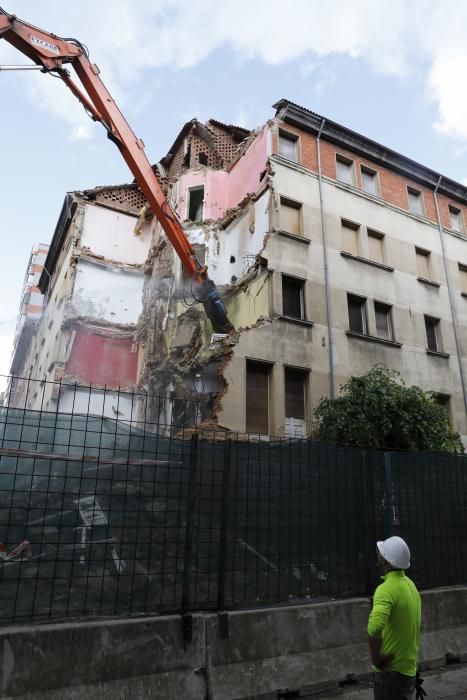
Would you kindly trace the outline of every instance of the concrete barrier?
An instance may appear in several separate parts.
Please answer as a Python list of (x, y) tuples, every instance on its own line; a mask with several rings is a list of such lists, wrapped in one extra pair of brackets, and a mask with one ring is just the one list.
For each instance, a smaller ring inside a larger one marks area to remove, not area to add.
[[(366, 624), (370, 608), (370, 600), (362, 598), (342, 601), (227, 613), (220, 617), (214, 613), (193, 615), (193, 639), (184, 647), (181, 617), (177, 616), (19, 627), (0, 630), (0, 698), (41, 700), (136, 700), (150, 698), (169, 700), (229, 700), (278, 698), (285, 691), (316, 690), (335, 686), (350, 675), (365, 676), (371, 672), (367, 651)], [(423, 594), (423, 615), (421, 661), (423, 668), (446, 663), (447, 654), (452, 659), (467, 660), (467, 587), (430, 590)]]
[(204, 621), (200, 615), (193, 619), (193, 641), (184, 649), (181, 619), (175, 616), (162, 616), (140, 619), (118, 620), (9, 628), (0, 631), (1, 669), (0, 689), (2, 698), (33, 698), (37, 700), (98, 700), (133, 700), (147, 698), (172, 698), (192, 700), (204, 700), (206, 695), (206, 682), (203, 676), (205, 661)]

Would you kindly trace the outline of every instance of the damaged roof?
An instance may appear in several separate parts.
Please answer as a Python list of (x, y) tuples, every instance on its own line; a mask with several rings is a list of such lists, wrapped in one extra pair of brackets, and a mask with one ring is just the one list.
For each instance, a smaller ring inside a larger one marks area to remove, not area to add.
[(210, 126), (215, 127), (228, 133), (231, 139), (239, 145), (251, 133), (249, 129), (234, 125), (230, 125), (211, 118), (204, 124), (200, 122), (197, 118), (193, 118), (184, 124), (172, 145), (165, 156), (159, 162), (165, 167), (169, 167), (175, 155), (189, 134), (194, 133), (207, 143), (212, 150), (217, 151), (213, 130), (210, 130)]

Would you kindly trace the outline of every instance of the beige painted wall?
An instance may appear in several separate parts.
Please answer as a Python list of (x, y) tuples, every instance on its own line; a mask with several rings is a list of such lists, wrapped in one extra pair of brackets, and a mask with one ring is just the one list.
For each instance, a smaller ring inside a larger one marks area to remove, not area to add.
[[(424, 389), (450, 395), (450, 411), (454, 428), (465, 436), (467, 429), (439, 231), (433, 224), (374, 197), (326, 179), (323, 184), (333, 324), (335, 381), (337, 388), (352, 375), (363, 373), (379, 362), (399, 371), (406, 382), (419, 385)], [(283, 369), (286, 364), (310, 369), (309, 408), (329, 392), (329, 355), (324, 283), (324, 271), (318, 181), (315, 175), (299, 166), (286, 166), (276, 158), (273, 165), (276, 200), (283, 196), (302, 203), (303, 236), (309, 243), (272, 232), (263, 253), (273, 274), (271, 293), (271, 323), (243, 332), (225, 373), (228, 386), (219, 417), (220, 424), (234, 430), (245, 431), (245, 400), (246, 358), (271, 362), (270, 431), (277, 436), (284, 433)], [(380, 344), (348, 336), (347, 292), (367, 297), (367, 310), (370, 335), (376, 335), (373, 300), (391, 305), (395, 339), (402, 346)], [(467, 239), (445, 232), (445, 241), (464, 358), (467, 363), (467, 299), (461, 295), (458, 262), (467, 264)], [(360, 224), (359, 257), (368, 258), (367, 227), (383, 234), (384, 264), (393, 269), (383, 269), (340, 254), (343, 247), (342, 218)], [(305, 279), (307, 318), (315, 324), (310, 328), (282, 320), (281, 273)], [(424, 313), (441, 319), (441, 348), (449, 357), (427, 355)], [(415, 246), (430, 251), (431, 279), (441, 286), (435, 287), (418, 280)], [(276, 211), (272, 226), (279, 229), (279, 219)]]

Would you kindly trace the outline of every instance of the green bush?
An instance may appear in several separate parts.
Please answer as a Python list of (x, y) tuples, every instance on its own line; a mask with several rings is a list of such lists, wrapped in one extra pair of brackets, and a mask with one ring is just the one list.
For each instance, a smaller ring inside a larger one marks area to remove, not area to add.
[(316, 437), (321, 440), (368, 447), (413, 450), (429, 450), (455, 452), (464, 452), (463, 445), (458, 434), (453, 432), (445, 408), (436, 401), (432, 393), (426, 393), (420, 387), (406, 385), (396, 371), (377, 365), (361, 377), (353, 377), (341, 387), (340, 394), (336, 399), (323, 398), (318, 405), (315, 414)]

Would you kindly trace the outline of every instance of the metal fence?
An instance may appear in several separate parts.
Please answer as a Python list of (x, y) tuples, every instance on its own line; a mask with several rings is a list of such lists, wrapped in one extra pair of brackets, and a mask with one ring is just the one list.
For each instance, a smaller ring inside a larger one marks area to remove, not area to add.
[[(180, 423), (180, 416), (198, 416), (196, 407), (165, 407), (147, 418), (148, 406), (160, 403), (159, 398), (131, 395), (131, 404), (139, 409), (114, 418), (101, 389), (77, 387), (101, 394), (98, 403), (90, 396), (88, 406), (100, 406), (99, 416), (67, 402), (68, 410), (49, 411), (42, 400), (40, 409), (14, 405), (10, 382), (9, 403), (0, 409), (0, 623), (146, 613), (218, 610), (325, 599), (371, 593), (378, 580), (374, 542), (392, 533), (404, 535), (413, 551), (412, 577), (421, 588), (467, 582), (467, 458), (459, 456), (428, 453), (386, 453), (297, 439), (263, 439), (259, 436), (241, 436)], [(60, 406), (61, 392), (74, 390), (68, 385), (56, 392), (56, 405)], [(112, 402), (128, 402), (130, 396), (113, 394)], [(44, 382), (33, 390), (47, 392)], [(177, 416), (176, 426), (167, 416)]]

